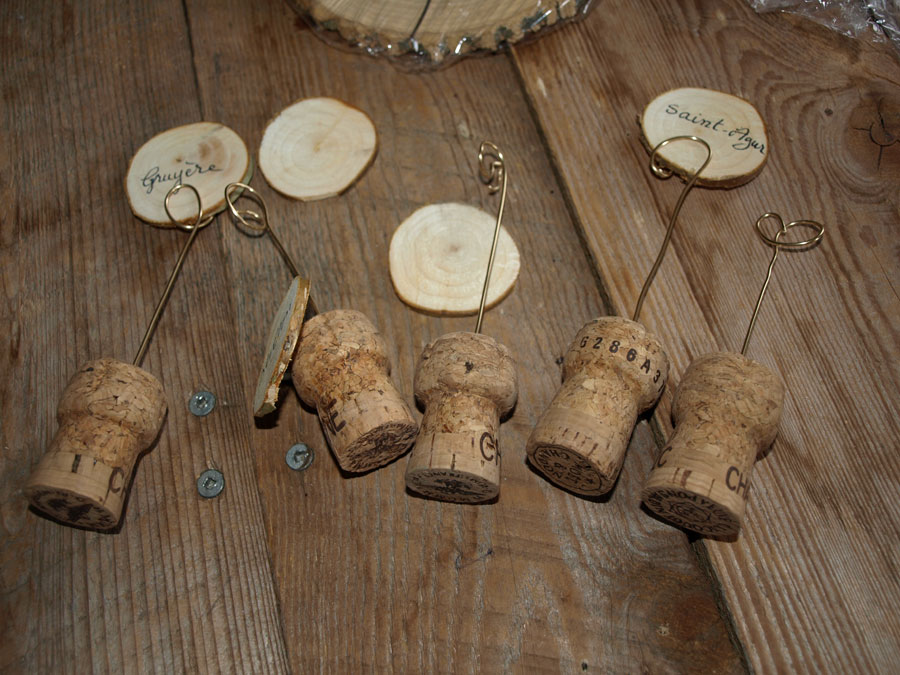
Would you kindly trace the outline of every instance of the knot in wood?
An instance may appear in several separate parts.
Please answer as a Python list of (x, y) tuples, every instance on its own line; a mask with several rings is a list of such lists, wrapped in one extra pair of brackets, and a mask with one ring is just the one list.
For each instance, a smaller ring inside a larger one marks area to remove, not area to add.
[(576, 375), (600, 380), (599, 388), (603, 388), (602, 381), (620, 378), (629, 384), (630, 394), (637, 397), (638, 410), (642, 412), (654, 404), (661, 394), (668, 377), (669, 364), (667, 356), (658, 339), (646, 330), (642, 324), (620, 317), (601, 317), (588, 322), (576, 335), (565, 356), (563, 364), (563, 382)]
[(369, 388), (364, 384), (390, 374), (390, 364), (385, 343), (372, 322), (362, 312), (342, 309), (326, 312), (311, 319), (304, 324), (292, 365), (292, 378), (299, 394), (306, 404), (315, 405), (322, 396), (332, 396), (335, 392), (358, 391)]
[(458, 392), (487, 399), (497, 406), (501, 417), (510, 412), (517, 399), (517, 378), (514, 360), (508, 348), (487, 335), (465, 332), (457, 332), (444, 335), (425, 347), (416, 370), (414, 386), (416, 397), (428, 407), (432, 398)]

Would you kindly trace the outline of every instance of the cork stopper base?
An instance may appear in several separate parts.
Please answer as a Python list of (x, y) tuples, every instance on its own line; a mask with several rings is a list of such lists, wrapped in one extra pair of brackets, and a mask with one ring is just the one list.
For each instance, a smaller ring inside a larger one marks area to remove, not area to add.
[[(113, 529), (118, 523), (124, 504), (126, 476), (118, 469), (91, 458), (86, 458), (79, 454), (56, 452), (42, 460), (29, 479), (25, 494), (30, 503), (37, 509), (63, 523), (95, 530)], [(86, 461), (85, 468), (80, 468), (81, 461)]]
[(73, 376), (62, 396), (57, 415), (60, 427), (49, 448), (25, 484), (24, 493), (33, 506), (61, 522), (91, 529), (109, 529), (118, 525), (137, 458), (157, 437), (166, 413), (166, 399), (161, 385), (156, 378), (136, 366), (111, 359), (100, 359), (86, 364)]
[(480, 503), (497, 498), (500, 487), (500, 454), (498, 436), (500, 418), (511, 411), (517, 399), (517, 381), (514, 361), (508, 349), (488, 336), (474, 333), (459, 332), (445, 335), (425, 347), (417, 368), (415, 386), (416, 397), (425, 405), (424, 419), (407, 467), (406, 482), (409, 490), (426, 497), (455, 503)]
[(563, 384), (530, 436), (525, 448), (529, 461), (550, 480), (564, 488), (583, 496), (601, 496), (610, 490), (616, 481), (624, 459), (624, 455), (638, 415), (653, 405), (659, 398), (668, 376), (668, 359), (658, 340), (640, 324), (620, 317), (603, 317), (589, 322), (579, 331), (567, 352), (563, 366)]
[(730, 538), (738, 534), (749, 494), (752, 470), (757, 458), (774, 442), (783, 404), (784, 388), (780, 378), (767, 368), (739, 354), (715, 353), (698, 358), (689, 366), (675, 394), (672, 413), (676, 428), (670, 442), (661, 452), (645, 483), (641, 497), (648, 509), (674, 524), (707, 536)]
[(418, 427), (408, 406), (394, 386), (389, 376), (390, 368), (385, 343), (369, 319), (362, 313), (351, 310), (334, 310), (317, 316), (304, 323), (292, 366), (292, 380), (302, 400), (316, 409), (330, 447), (341, 468), (349, 472), (369, 471), (389, 463), (407, 451), (414, 440)]
[(340, 448), (339, 465), (346, 471), (358, 473), (369, 471), (389, 463), (407, 451), (413, 443), (419, 427), (412, 418), (410, 409), (397, 392), (386, 389), (382, 391), (363, 391), (351, 398), (343, 401), (336, 399), (330, 407), (319, 408), (319, 414), (331, 449)]

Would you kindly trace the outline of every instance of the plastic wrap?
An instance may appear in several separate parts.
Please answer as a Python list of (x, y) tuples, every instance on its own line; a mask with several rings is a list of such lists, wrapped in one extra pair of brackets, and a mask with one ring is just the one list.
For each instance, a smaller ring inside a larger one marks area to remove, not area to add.
[(756, 12), (779, 11), (790, 12), (807, 17), (832, 29), (849, 36), (874, 41), (890, 41), (900, 49), (900, 0), (750, 0), (750, 4)]
[(494, 51), (521, 40), (542, 34), (551, 28), (584, 16), (591, 8), (592, 0), (507, 0), (503, 2), (487, 2), (483, 0), (287, 0), (290, 4), (322, 38), (330, 43), (360, 49), (374, 56), (387, 57), (396, 63), (414, 69), (426, 69), (445, 65), (467, 55)]

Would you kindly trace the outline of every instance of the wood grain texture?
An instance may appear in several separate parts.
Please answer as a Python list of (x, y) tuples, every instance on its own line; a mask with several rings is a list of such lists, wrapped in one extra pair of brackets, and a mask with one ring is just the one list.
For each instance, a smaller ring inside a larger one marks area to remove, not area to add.
[[(610, 497), (592, 502), (559, 490), (525, 464), (525, 441), (561, 382), (560, 359), (577, 330), (592, 317), (631, 310), (680, 186), (651, 178), (635, 119), (651, 96), (673, 86), (719, 87), (753, 101), (766, 120), (773, 153), (760, 177), (735, 191), (693, 192), (641, 320), (665, 342), (675, 371), (657, 417), (665, 433), (674, 382), (696, 355), (737, 346), (769, 257), (751, 227), (763, 210), (824, 220), (830, 229), (819, 249), (782, 259), (749, 354), (778, 372), (788, 385), (783, 426), (772, 455), (757, 464), (743, 535), (735, 544), (703, 544), (752, 665), (760, 670), (887, 671), (896, 661), (897, 537), (895, 448), (898, 328), (896, 221), (900, 145), (887, 141), (899, 115), (897, 59), (789, 17), (755, 15), (741, 3), (605, 3), (589, 17), (507, 57), (472, 60), (438, 72), (409, 75), (381, 61), (328, 48), (279, 0), (141, 4), (135, 1), (79, 6), (5, 3), (2, 8), (0, 161), (5, 170), (0, 195), (9, 209), (0, 226), (0, 414), (0, 672), (182, 672), (291, 670), (733, 672), (743, 669), (708, 579), (686, 537), (640, 510), (640, 489), (659, 447), (645, 418), (638, 425)], [(133, 151), (159, 130), (199, 120), (218, 121), (238, 131), (255, 157), (267, 121), (298, 97), (334, 96), (368, 113), (381, 140), (375, 162), (342, 197), (304, 205), (281, 197), (256, 176), (278, 234), (311, 282), (320, 309), (349, 308), (367, 313), (387, 341), (395, 385), (412, 404), (414, 366), (425, 344), (448, 332), (472, 329), (472, 318), (440, 318), (414, 313), (395, 297), (388, 272), (388, 247), (394, 228), (421, 205), (458, 200), (495, 213), (496, 203), (477, 179), (477, 144), (486, 137), (503, 148), (511, 178), (506, 225), (521, 250), (523, 269), (512, 293), (486, 316), (484, 331), (512, 350), (519, 368), (519, 402), (499, 431), (503, 463), (500, 501), (490, 506), (450, 505), (413, 497), (404, 488), (406, 458), (355, 478), (342, 473), (330, 455), (316, 416), (286, 388), (280, 412), (257, 423), (251, 418), (253, 390), (271, 319), (291, 277), (268, 239), (243, 236), (224, 216), (197, 239), (144, 363), (165, 385), (171, 408), (159, 441), (140, 461), (121, 531), (105, 536), (58, 526), (27, 510), (20, 487), (52, 436), (56, 404), (71, 373), (87, 358), (132, 356), (184, 235), (144, 226), (130, 214), (121, 182)], [(225, 472), (227, 489), (216, 501), (198, 500), (193, 480), (210, 464)], [(305, 473), (288, 470), (284, 452), (299, 439), (312, 444), (317, 458)], [(220, 404), (208, 418), (190, 417), (186, 400), (199, 387), (216, 392)]]
[[(143, 364), (160, 378), (171, 404), (159, 442), (140, 460), (120, 532), (111, 536), (62, 527), (29, 511), (21, 490), (28, 472), (46, 448), (55, 429), (54, 412), (67, 380), (81, 363), (103, 355), (131, 360), (185, 237), (181, 233), (144, 226), (131, 215), (122, 182), (132, 153), (157, 131), (200, 118), (195, 82), (174, 64), (191, 64), (190, 43), (181, 3), (146, 5), (111, 2), (80, 5), (5, 3), (2, 8), (2, 140), (4, 215), (0, 267), (3, 390), (0, 449), (0, 552), (0, 670), (7, 672), (136, 672), (285, 671), (287, 665), (246, 421), (242, 408), (232, 404), (244, 390), (228, 308), (220, 244), (215, 236), (198, 236)], [(207, 501), (197, 497), (195, 477), (212, 462), (224, 472), (229, 485), (220, 499)], [(207, 418), (193, 418), (186, 408), (192, 392), (202, 387), (218, 394), (219, 407)]]
[[(757, 464), (741, 538), (735, 543), (704, 542), (753, 668), (764, 671), (890, 672), (900, 656), (898, 549), (900, 514), (894, 497), (900, 476), (897, 463), (900, 308), (897, 292), (900, 264), (895, 233), (900, 205), (900, 145), (889, 143), (900, 108), (900, 66), (893, 51), (846, 39), (798, 18), (775, 14), (757, 16), (742, 1), (709, 4), (686, 1), (605, 4), (584, 22), (517, 51), (517, 65), (588, 246), (617, 312), (630, 312), (681, 186), (652, 179), (634, 120), (648, 100), (671, 87), (698, 86), (731, 92), (756, 104), (767, 125), (772, 152), (766, 167), (755, 181), (731, 191), (695, 191), (688, 197), (670, 249), (641, 318), (664, 341), (673, 365), (673, 385), (696, 355), (739, 346), (771, 254), (756, 239), (751, 226), (768, 209), (790, 218), (813, 218), (827, 224), (826, 239), (818, 249), (780, 259), (748, 355), (774, 369), (785, 381), (787, 392), (779, 436), (769, 457)], [(672, 387), (668, 389), (655, 417), (668, 429)]]
[[(495, 212), (496, 202), (477, 178), (477, 144), (487, 138), (503, 149), (511, 179), (505, 223), (527, 262), (512, 293), (485, 317), (484, 331), (513, 351), (521, 374), (519, 405), (499, 430), (503, 466), (500, 501), (487, 507), (444, 504), (411, 496), (403, 485), (407, 456), (377, 471), (353, 478), (342, 475), (326, 447), (316, 417), (289, 394), (276, 417), (251, 431), (290, 660), (295, 670), (503, 671), (683, 670), (701, 661), (712, 672), (732, 672), (741, 668), (704, 576), (683, 535), (639, 514), (639, 480), (625, 480), (608, 503), (585, 501), (555, 489), (525, 464), (524, 445), (542, 406), (559, 385), (563, 346), (586, 320), (604, 312), (601, 298), (510, 62), (507, 58), (472, 60), (440, 72), (415, 75), (399, 72), (385, 62), (326, 48), (281, 2), (231, 3), (189, 2), (203, 117), (223, 120), (255, 147), (272, 112), (303, 96), (331, 95), (364, 111), (374, 120), (380, 139), (378, 155), (366, 173), (339, 199), (302, 204), (283, 199), (258, 179), (253, 184), (267, 199), (271, 221), (303, 273), (308, 274), (319, 310), (349, 308), (367, 313), (388, 343), (393, 381), (411, 404), (415, 363), (425, 344), (445, 333), (472, 329), (473, 318), (435, 318), (411, 311), (394, 295), (388, 270), (388, 246), (394, 229), (420, 205), (455, 200)], [(268, 324), (290, 277), (270, 244), (225, 227), (218, 230), (226, 252), (239, 359), (252, 370), (262, 357)], [(648, 471), (655, 446), (646, 423), (640, 425), (626, 463), (632, 478)], [(302, 474), (286, 469), (284, 451), (300, 439), (313, 445), (316, 461)]]

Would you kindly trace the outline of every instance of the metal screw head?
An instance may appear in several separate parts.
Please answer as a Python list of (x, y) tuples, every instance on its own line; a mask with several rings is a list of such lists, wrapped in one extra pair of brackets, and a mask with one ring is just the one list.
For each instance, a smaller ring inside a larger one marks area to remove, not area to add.
[(225, 482), (224, 475), (219, 471), (215, 469), (207, 469), (197, 478), (197, 489), (199, 494), (205, 498), (212, 498), (217, 496), (224, 490)]
[(286, 462), (289, 467), (294, 470), (301, 471), (307, 469), (311, 464), (314, 458), (314, 454), (313, 450), (303, 443), (298, 443), (289, 448), (286, 454)]
[(197, 391), (191, 398), (189, 402), (189, 409), (192, 414), (196, 416), (206, 416), (213, 410), (216, 404), (216, 399), (215, 395), (207, 391)]

